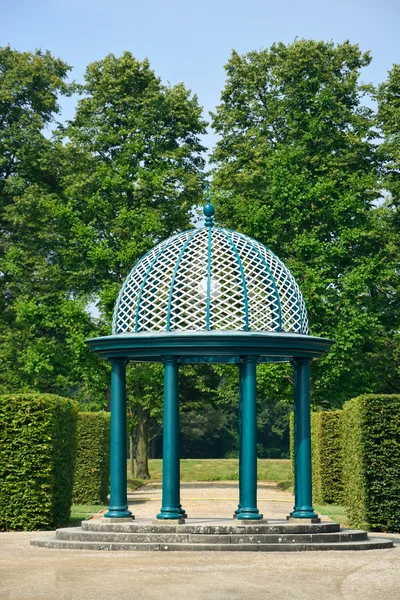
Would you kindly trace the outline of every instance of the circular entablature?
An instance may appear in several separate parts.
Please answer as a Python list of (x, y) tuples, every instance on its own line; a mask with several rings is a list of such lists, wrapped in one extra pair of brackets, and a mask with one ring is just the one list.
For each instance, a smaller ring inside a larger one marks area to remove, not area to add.
[(194, 332), (150, 332), (130, 334), (119, 334), (86, 340), (92, 350), (104, 359), (116, 357), (124, 357), (133, 361), (158, 362), (162, 361), (168, 356), (178, 356), (181, 363), (235, 363), (240, 362), (242, 356), (255, 356), (259, 362), (284, 362), (297, 357), (308, 358), (319, 358), (329, 350), (334, 341), (329, 339), (297, 334), (261, 332), (199, 331)]

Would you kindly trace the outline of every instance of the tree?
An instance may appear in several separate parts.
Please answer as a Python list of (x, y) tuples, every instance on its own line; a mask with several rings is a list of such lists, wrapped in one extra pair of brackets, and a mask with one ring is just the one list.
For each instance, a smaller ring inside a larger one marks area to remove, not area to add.
[(62, 191), (63, 149), (43, 132), (53, 124), (59, 111), (58, 96), (71, 94), (75, 86), (64, 82), (70, 66), (46, 52), (22, 53), (6, 47), (0, 49), (0, 202), (1, 206), (0, 299), (1, 306), (0, 329), (1, 352), (0, 357), (1, 384), (3, 389), (11, 391), (29, 389), (66, 394), (95, 396), (101, 386), (101, 373), (94, 371), (94, 360), (83, 343), (83, 338), (94, 333), (95, 326), (86, 310), (84, 277), (76, 259), (77, 241), (71, 233), (73, 226), (79, 219), (66, 203)]
[(381, 351), (390, 341), (399, 324), (397, 263), (398, 253), (393, 241), (393, 229), (386, 211), (375, 207), (375, 201), (379, 196), (379, 160), (376, 149), (376, 120), (373, 111), (362, 102), (374, 92), (372, 86), (359, 84), (360, 70), (371, 62), (370, 56), (348, 42), (337, 44), (297, 39), (292, 45), (275, 44), (269, 49), (240, 56), (234, 51), (226, 67), (227, 79), (220, 103), (213, 117), (213, 127), (221, 137), (213, 153), (215, 201), (219, 220), (224, 224), (253, 236), (272, 248), (287, 264), (299, 282), (308, 307), (312, 334), (332, 337), (337, 342), (325, 359), (312, 366), (313, 402), (319, 405), (341, 405), (344, 400), (362, 392), (393, 391), (394, 379), (388, 386), (381, 377), (382, 370), (394, 369), (393, 356), (387, 350), (383, 365)]
[[(65, 149), (70, 158), (70, 172), (64, 179), (66, 196), (85, 224), (86, 247), (82, 249), (91, 279), (91, 293), (97, 301), (105, 321), (110, 322), (112, 309), (122, 282), (138, 259), (156, 243), (181, 229), (189, 227), (193, 208), (201, 197), (204, 160), (201, 155), (204, 149), (198, 137), (206, 131), (197, 99), (182, 85), (164, 86), (150, 67), (148, 60), (138, 61), (127, 51), (120, 58), (110, 54), (103, 60), (90, 64), (85, 72), (85, 84), (80, 88), (84, 97), (79, 101), (74, 119), (59, 131), (59, 139), (65, 141)], [(128, 377), (128, 392), (138, 417), (137, 478), (148, 478), (148, 437), (149, 419), (162, 401), (159, 366), (143, 365), (131, 368)]]
[(384, 162), (384, 187), (390, 194), (389, 202), (398, 213), (400, 205), (400, 64), (395, 64), (389, 74), (387, 80), (379, 86), (377, 97), (378, 103), (378, 112), (379, 124), (383, 134), (384, 139), (380, 147), (380, 152)]
[[(39, 216), (43, 217), (47, 208), (51, 208), (52, 174), (49, 170), (48, 154), (51, 144), (43, 134), (43, 130), (54, 118), (59, 109), (57, 102), (57, 94), (66, 92), (67, 86), (64, 80), (69, 68), (65, 63), (54, 58), (48, 53), (21, 53), (6, 47), (0, 49), (0, 177), (1, 279), (0, 277), (2, 318), (7, 317), (9, 309), (19, 290), (18, 286), (26, 283), (23, 279), (25, 269), (29, 268), (27, 253), (17, 245), (23, 238), (28, 246), (28, 235), (32, 244), (37, 244), (37, 236), (32, 234), (35, 228), (32, 221), (36, 216), (40, 203), (40, 195), (44, 192), (47, 196), (47, 206), (40, 205)], [(33, 211), (25, 210), (28, 204), (30, 209), (32, 204), (36, 204)]]
[(151, 69), (147, 59), (140, 63), (127, 51), (120, 58), (110, 54), (102, 61), (91, 63), (86, 69), (85, 84), (80, 88), (84, 96), (78, 103), (75, 118), (58, 134), (67, 140), (66, 146), (70, 153), (72, 167), (66, 188), (69, 199), (81, 213), (83, 221), (89, 224), (88, 232), (91, 248), (87, 256), (94, 269), (101, 308), (109, 319), (120, 285), (138, 259), (155, 244), (176, 231), (190, 226), (191, 211), (201, 197), (202, 171), (204, 164), (199, 136), (206, 131), (197, 99), (183, 85), (165, 86)]

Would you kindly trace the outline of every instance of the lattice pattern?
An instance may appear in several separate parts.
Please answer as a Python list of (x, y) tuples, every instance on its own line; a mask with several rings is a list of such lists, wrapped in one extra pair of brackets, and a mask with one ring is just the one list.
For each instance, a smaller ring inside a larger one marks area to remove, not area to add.
[(170, 281), (171, 296), (169, 325), (168, 330), (206, 330), (207, 292), (202, 282), (207, 280), (207, 229), (201, 229), (196, 232), (183, 252), (176, 272), (174, 281)]
[(149, 270), (153, 268), (158, 259), (169, 246), (173, 246), (176, 242), (179, 248), (187, 238), (190, 231), (185, 233), (176, 235), (162, 242), (156, 246), (143, 257), (135, 266), (130, 273), (122, 286), (116, 302), (113, 316), (112, 329), (113, 333), (132, 332), (137, 330), (136, 323), (136, 317), (137, 307), (143, 283), (147, 283), (146, 277)]
[(249, 319), (249, 329), (257, 331), (281, 331), (281, 315), (279, 295), (275, 285), (274, 280), (269, 271), (267, 264), (256, 246), (251, 240), (238, 233), (237, 232), (225, 232), (230, 238), (237, 249), (244, 271), (247, 290)]
[(255, 240), (238, 233), (215, 227), (206, 227), (178, 234), (162, 242), (142, 258), (130, 273), (122, 287), (115, 306), (113, 321), (113, 333), (148, 331), (223, 330), (282, 331), (308, 334), (308, 321), (305, 303), (295, 279), (287, 268), (271, 251)]
[(214, 289), (210, 290), (210, 329), (223, 330), (246, 330), (246, 319), (247, 305), (240, 262), (228, 237), (222, 229), (212, 228), (211, 263), (211, 281)]
[(258, 242), (247, 236), (243, 236), (251, 243), (255, 245), (267, 264), (274, 279), (279, 295), (281, 305), (282, 319), (282, 331), (308, 334), (308, 322), (305, 303), (297, 283), (289, 270), (286, 266), (274, 253)]

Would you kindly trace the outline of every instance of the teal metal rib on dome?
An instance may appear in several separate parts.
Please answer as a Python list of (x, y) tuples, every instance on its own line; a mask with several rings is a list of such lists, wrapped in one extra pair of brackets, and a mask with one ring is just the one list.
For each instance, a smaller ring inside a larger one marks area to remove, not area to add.
[(138, 262), (129, 274), (120, 291), (114, 310), (112, 334), (159, 331), (197, 331), (218, 330), (282, 332), (308, 334), (308, 319), (305, 303), (297, 283), (287, 267), (267, 247), (245, 235), (215, 226), (213, 222), (214, 208), (209, 202), (204, 206), (205, 226), (177, 234), (157, 245)]

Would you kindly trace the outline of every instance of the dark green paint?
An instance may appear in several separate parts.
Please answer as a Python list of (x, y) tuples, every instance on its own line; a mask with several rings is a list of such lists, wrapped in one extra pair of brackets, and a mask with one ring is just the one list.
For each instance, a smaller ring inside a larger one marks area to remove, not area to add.
[(107, 513), (104, 516), (108, 518), (126, 518), (131, 516), (127, 503), (127, 439), (126, 416), (126, 371), (124, 359), (119, 358), (111, 360), (112, 369), (111, 380), (111, 418), (110, 441), (110, 502)]
[(239, 364), (240, 376), (240, 405), (239, 409), (240, 429), (239, 505), (235, 513), (242, 520), (261, 519), (257, 506), (257, 449), (256, 426), (256, 364), (262, 362), (279, 362), (292, 360), (295, 367), (295, 506), (291, 516), (298, 518), (316, 518), (312, 507), (309, 364), (313, 358), (318, 358), (328, 351), (334, 342), (325, 338), (279, 332), (238, 332), (234, 331), (166, 332), (162, 331), (114, 335), (87, 340), (88, 345), (103, 359), (109, 359), (112, 364), (111, 430), (111, 482), (110, 507), (106, 516), (115, 518), (131, 516), (126, 501), (126, 445), (123, 441), (126, 436), (125, 364), (126, 360), (149, 362), (163, 361), (165, 365), (162, 508), (156, 518), (163, 519), (180, 519), (185, 512), (180, 503), (179, 423), (178, 364), (183, 363), (209, 362), (234, 363)]
[(201, 357), (214, 357), (215, 362), (240, 362), (239, 357), (252, 355), (262, 362), (266, 359), (270, 362), (297, 357), (319, 358), (328, 351), (334, 342), (326, 338), (321, 338), (305, 335), (276, 332), (199, 331), (173, 332), (159, 331), (161, 332), (142, 332), (130, 334), (118, 334), (86, 340), (90, 347), (103, 359), (109, 359), (113, 357), (122, 356), (138, 362), (145, 361), (162, 362), (166, 356), (173, 354), (179, 355), (181, 361), (189, 360), (197, 363)]
[(180, 519), (182, 515), (179, 509), (180, 501), (179, 497), (180, 477), (179, 450), (179, 407), (178, 384), (178, 366), (176, 357), (166, 357), (164, 369), (164, 406), (163, 429), (163, 468), (162, 491), (162, 506), (160, 512), (157, 516), (157, 519)]
[(241, 487), (240, 510), (237, 514), (237, 518), (241, 520), (255, 520), (263, 519), (257, 508), (257, 433), (256, 410), (256, 359), (253, 357), (247, 357), (243, 358), (242, 393), (242, 428), (241, 477)]
[(312, 481), (311, 458), (311, 437), (310, 414), (310, 375), (309, 366), (310, 360), (306, 358), (299, 358), (294, 360), (295, 417), (294, 438), (295, 466), (295, 503), (294, 510), (290, 515), (295, 518), (315, 518), (318, 516), (314, 511), (312, 504)]
[(243, 503), (242, 498), (242, 479), (243, 481), (242, 472), (243, 461), (242, 458), (243, 432), (243, 390), (244, 374), (243, 363), (238, 364), (239, 374), (239, 500), (238, 507), (235, 512), (236, 516), (240, 511), (241, 507)]

